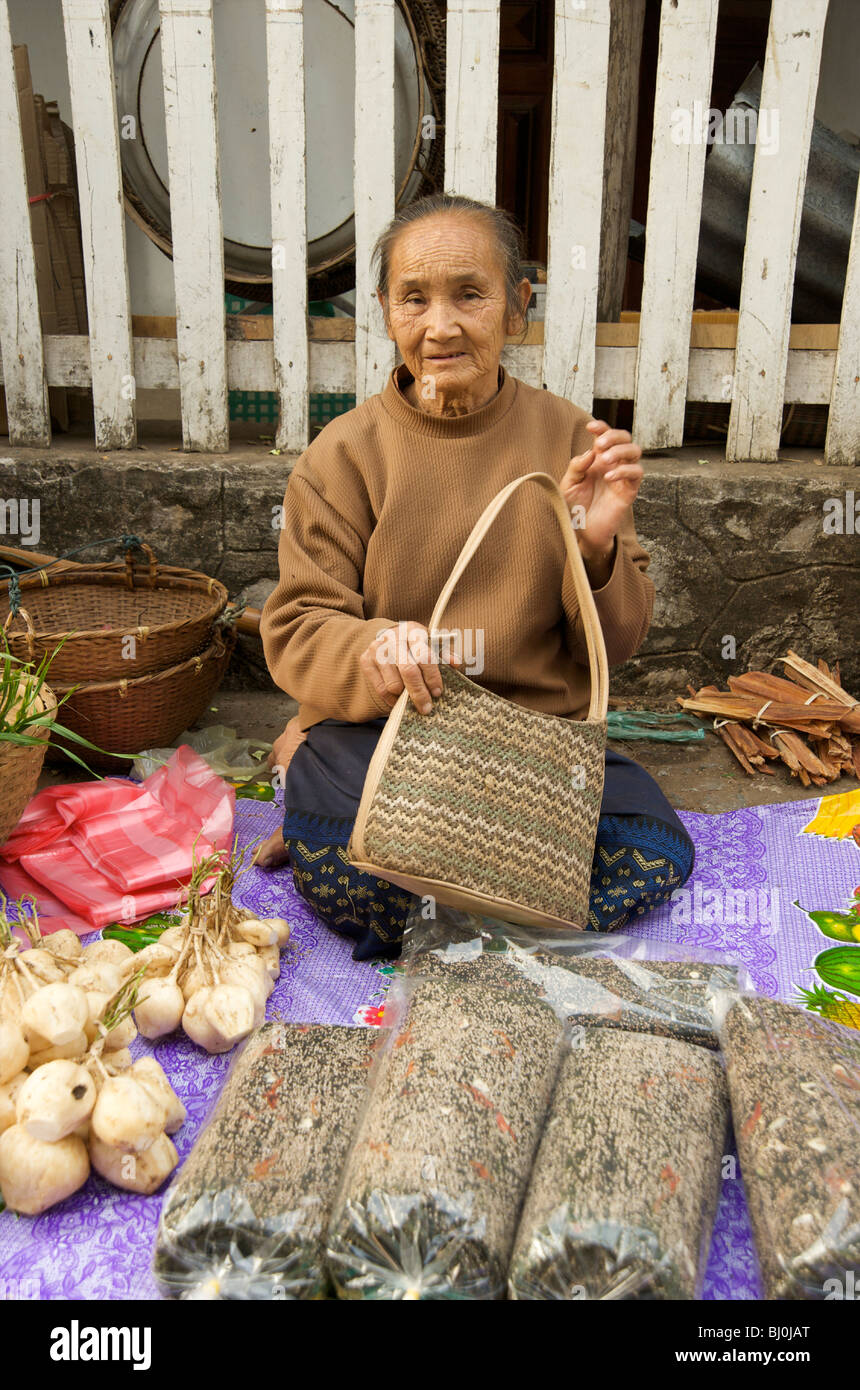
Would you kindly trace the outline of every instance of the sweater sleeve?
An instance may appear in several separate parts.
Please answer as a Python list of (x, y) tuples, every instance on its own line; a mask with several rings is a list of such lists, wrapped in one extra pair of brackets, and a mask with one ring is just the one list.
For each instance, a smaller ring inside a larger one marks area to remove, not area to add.
[[(655, 592), (653, 583), (646, 573), (650, 557), (640, 543), (636, 532), (632, 507), (628, 507), (616, 537), (615, 552), (609, 578), (601, 588), (592, 591), (604, 638), (609, 666), (621, 664), (635, 654), (647, 634), (653, 611)], [(573, 658), (584, 665), (588, 664), (587, 646), (571, 572), (566, 566), (562, 592), (562, 602), (567, 621), (567, 644)], [(593, 445), (593, 435), (584, 427), (592, 417), (578, 406), (575, 410), (571, 438), (571, 456), (587, 451)]]
[[(609, 666), (621, 664), (635, 654), (645, 637), (651, 622), (655, 592), (653, 583), (646, 573), (650, 557), (638, 541), (631, 508), (629, 508), (617, 534), (615, 552), (609, 578), (601, 588), (592, 591), (604, 638)], [(562, 601), (568, 623), (567, 636), (568, 647), (575, 659), (585, 665), (589, 664), (583, 625), (571, 573), (567, 566), (562, 591)]]
[(279, 546), (279, 581), (263, 607), (260, 629), (266, 662), (275, 683), (301, 703), (320, 712), (320, 716), (360, 723), (389, 713), (389, 706), (376, 694), (359, 665), (359, 657), (376, 635), (395, 623), (382, 617), (366, 619), (361, 590), (367, 539), (338, 505), (315, 484), (312, 469), (303, 467), (304, 459), (296, 465), (286, 490)]

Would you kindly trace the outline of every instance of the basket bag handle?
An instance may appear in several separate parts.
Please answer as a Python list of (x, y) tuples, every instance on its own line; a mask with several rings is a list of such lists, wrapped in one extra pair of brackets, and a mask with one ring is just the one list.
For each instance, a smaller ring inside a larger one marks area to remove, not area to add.
[(535, 482), (547, 492), (561, 526), (585, 632), (591, 680), (591, 689), (588, 719), (606, 720), (608, 705), (608, 664), (604, 639), (592, 592), (569, 512), (558, 484), (549, 474), (537, 471), (517, 478), (501, 490), (485, 509), (464, 545), (438, 598), (430, 622), (431, 633), (438, 629), (454, 588), (505, 503), (524, 482)]

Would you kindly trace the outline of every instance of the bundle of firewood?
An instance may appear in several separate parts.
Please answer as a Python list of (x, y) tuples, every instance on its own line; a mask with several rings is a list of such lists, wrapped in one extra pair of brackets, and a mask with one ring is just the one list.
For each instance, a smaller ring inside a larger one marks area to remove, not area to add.
[(822, 659), (814, 667), (791, 650), (780, 660), (787, 670), (788, 678), (755, 671), (728, 678), (728, 692), (710, 684), (697, 691), (689, 684), (690, 699), (677, 698), (681, 707), (701, 716), (713, 716), (713, 726), (747, 773), (775, 773), (768, 763), (781, 760), (804, 785), (824, 786), (845, 774), (860, 777), (860, 702), (841, 687), (838, 663), (831, 670)]

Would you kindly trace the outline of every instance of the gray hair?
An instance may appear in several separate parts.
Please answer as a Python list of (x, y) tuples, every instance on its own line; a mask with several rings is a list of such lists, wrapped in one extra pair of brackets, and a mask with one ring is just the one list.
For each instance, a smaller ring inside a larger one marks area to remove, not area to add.
[(379, 292), (388, 299), (390, 264), (395, 242), (404, 228), (427, 217), (442, 213), (474, 214), (483, 218), (494, 236), (503, 269), (508, 314), (514, 319), (522, 319), (523, 331), (527, 326), (527, 312), (523, 312), (518, 287), (524, 276), (522, 261), (522, 238), (520, 230), (512, 216), (504, 209), (463, 195), (444, 193), (433, 193), (409, 203), (400, 208), (378, 238), (373, 248), (372, 263)]

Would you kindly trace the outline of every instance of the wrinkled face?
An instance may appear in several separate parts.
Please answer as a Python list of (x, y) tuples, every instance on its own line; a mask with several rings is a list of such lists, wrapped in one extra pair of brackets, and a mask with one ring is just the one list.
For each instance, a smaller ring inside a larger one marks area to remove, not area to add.
[[(463, 213), (439, 213), (403, 228), (394, 243), (389, 270), (387, 317), (389, 336), (395, 340), (405, 363), (421, 388), (451, 396), (466, 394), (490, 380), (495, 381), (506, 333), (517, 331), (521, 323), (509, 321), (503, 268), (496, 240), (482, 217)], [(531, 291), (525, 281), (525, 296)]]

